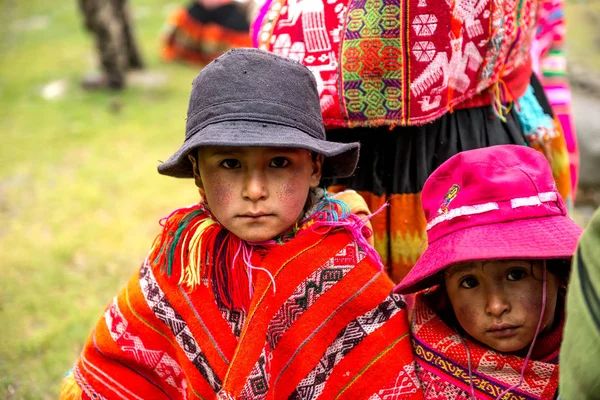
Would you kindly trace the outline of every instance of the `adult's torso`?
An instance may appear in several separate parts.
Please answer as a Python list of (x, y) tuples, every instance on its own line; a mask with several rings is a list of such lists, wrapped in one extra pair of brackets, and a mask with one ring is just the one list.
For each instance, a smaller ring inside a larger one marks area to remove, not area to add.
[(433, 121), (454, 108), (469, 105), (469, 99), (480, 97), (474, 105), (489, 104), (491, 97), (488, 89), (498, 82), (502, 83), (503, 100), (517, 98), (526, 87), (531, 73), (529, 51), (540, 0), (268, 0), (259, 12), (253, 27), (254, 46), (298, 60), (307, 66), (316, 77), (325, 124), (329, 127), (420, 125)]

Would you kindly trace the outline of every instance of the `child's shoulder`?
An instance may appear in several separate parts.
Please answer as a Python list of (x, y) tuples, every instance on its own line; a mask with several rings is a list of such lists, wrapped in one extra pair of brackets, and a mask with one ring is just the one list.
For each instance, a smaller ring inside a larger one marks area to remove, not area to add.
[(316, 206), (305, 222), (302, 230), (295, 239), (296, 243), (300, 239), (307, 235), (309, 239), (304, 239), (306, 245), (318, 247), (335, 247), (334, 242), (350, 244), (359, 251), (367, 256), (374, 262), (383, 265), (379, 256), (373, 247), (373, 236), (370, 221), (371, 213), (364, 199), (357, 192), (349, 190), (331, 195), (326, 194)]
[(287, 262), (303, 264), (305, 268), (313, 270), (335, 271), (336, 276), (342, 277), (354, 270), (353, 274), (368, 276), (381, 275), (386, 281), (386, 290), (390, 290), (394, 287), (384, 271), (384, 266), (380, 257), (373, 247), (368, 243), (362, 231), (364, 226), (364, 220), (353, 214), (348, 214), (336, 220), (330, 220), (317, 218), (311, 219), (306, 228), (301, 231), (291, 240), (280, 246), (270, 249), (268, 256), (263, 259), (266, 269), (271, 264), (282, 265)]

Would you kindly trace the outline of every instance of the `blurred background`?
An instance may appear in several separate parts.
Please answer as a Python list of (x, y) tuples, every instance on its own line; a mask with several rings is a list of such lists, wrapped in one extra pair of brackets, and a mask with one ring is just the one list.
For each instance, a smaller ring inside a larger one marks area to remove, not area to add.
[[(0, 185), (0, 371), (0, 399), (56, 399), (62, 376), (70, 369), (84, 341), (109, 300), (139, 266), (159, 230), (158, 220), (175, 208), (196, 202), (199, 197), (191, 182), (157, 175), (155, 166), (177, 149), (183, 139), (186, 109), (191, 83), (200, 66), (162, 61), (166, 51), (164, 37), (169, 31), (168, 18), (186, 4), (163, 0), (135, 0), (128, 3), (135, 40), (144, 68), (129, 73), (124, 90), (104, 90), (94, 38), (86, 28), (86, 21), (76, 1), (0, 0)], [(600, 120), (600, 0), (570, 0), (566, 5), (568, 74), (573, 92), (573, 107), (581, 158), (580, 184), (574, 217), (583, 226), (600, 200)]]

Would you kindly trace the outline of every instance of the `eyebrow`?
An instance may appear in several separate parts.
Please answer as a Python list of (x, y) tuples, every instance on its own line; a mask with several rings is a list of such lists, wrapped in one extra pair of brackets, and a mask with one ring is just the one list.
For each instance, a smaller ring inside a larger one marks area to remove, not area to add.
[(472, 271), (475, 267), (471, 264), (467, 264), (462, 266), (454, 267), (450, 268), (446, 273), (448, 278), (449, 278), (458, 273), (463, 273)]
[[(449, 268), (446, 272), (446, 276), (449, 278), (456, 274), (470, 272), (474, 269), (476, 269), (476, 265), (470, 264), (465, 264), (458, 266)], [(512, 266), (525, 268), (528, 260), (500, 260), (504, 265), (509, 265), (515, 263)], [(482, 269), (485, 269), (486, 265), (493, 261), (486, 261), (481, 264)]]

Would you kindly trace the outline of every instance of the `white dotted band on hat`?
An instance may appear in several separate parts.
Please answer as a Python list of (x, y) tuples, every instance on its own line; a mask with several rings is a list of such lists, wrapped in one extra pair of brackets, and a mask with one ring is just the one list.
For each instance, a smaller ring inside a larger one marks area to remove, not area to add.
[[(496, 202), (490, 202), (476, 205), (464, 206), (449, 211), (449, 212), (439, 215), (432, 219), (426, 226), (426, 230), (428, 230), (442, 222), (448, 221), (458, 217), (481, 214), (486, 212), (499, 209), (499, 204)], [(542, 192), (535, 196), (516, 198), (510, 200), (512, 209), (526, 206), (537, 206), (547, 202), (557, 201), (557, 196), (556, 192)]]
[(516, 198), (511, 200), (511, 207), (516, 208), (526, 206), (538, 206), (545, 202), (551, 202), (557, 200), (557, 196), (556, 192), (544, 192), (537, 195), (538, 196), (533, 196), (521, 198)]

